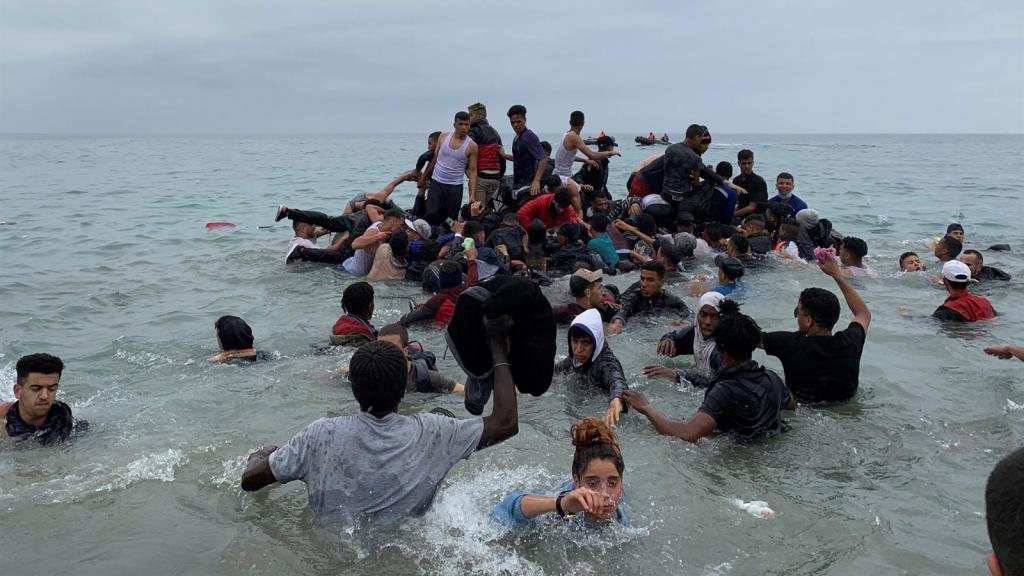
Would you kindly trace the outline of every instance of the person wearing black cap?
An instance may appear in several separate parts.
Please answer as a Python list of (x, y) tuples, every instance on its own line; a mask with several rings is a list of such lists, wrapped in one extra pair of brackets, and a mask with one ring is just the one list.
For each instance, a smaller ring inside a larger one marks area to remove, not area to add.
[(619, 300), (620, 308), (607, 329), (609, 335), (621, 333), (626, 321), (633, 316), (643, 313), (649, 313), (661, 311), (674, 311), (684, 318), (690, 316), (690, 311), (682, 300), (664, 290), (664, 284), (666, 276), (666, 269), (660, 262), (650, 261), (643, 264), (640, 271), (640, 281), (634, 284), (623, 293)]
[(962, 225), (958, 223), (953, 223), (947, 226), (946, 234), (955, 238), (962, 243), (964, 242), (964, 229)]
[(754, 156), (752, 150), (744, 149), (738, 152), (737, 159), (740, 170), (740, 174), (733, 179), (733, 183), (745, 188), (748, 194), (739, 198), (735, 217), (740, 220), (752, 214), (757, 213), (763, 214), (767, 205), (768, 197), (765, 179), (753, 172)]
[(676, 214), (675, 224), (676, 228), (675, 233), (688, 233), (695, 236), (695, 220), (693, 214), (687, 211), (681, 211)]
[[(590, 163), (584, 163), (580, 170), (571, 177), (580, 184), (586, 198), (587, 193), (607, 192), (607, 185), (609, 170), (609, 158), (603, 158), (596, 161), (596, 167)], [(604, 153), (613, 152), (617, 155), (615, 138), (605, 135), (598, 138), (597, 143), (598, 153)]]

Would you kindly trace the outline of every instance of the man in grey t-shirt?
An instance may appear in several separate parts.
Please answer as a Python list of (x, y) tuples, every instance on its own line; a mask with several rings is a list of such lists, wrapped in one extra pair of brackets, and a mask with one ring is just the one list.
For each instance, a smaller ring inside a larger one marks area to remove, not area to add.
[(495, 371), (494, 402), (490, 416), (462, 420), (431, 414), (418, 414), (411, 417), (398, 414), (397, 409), (406, 390), (407, 360), (398, 347), (387, 341), (368, 342), (356, 351), (350, 362), (350, 380), (361, 414), (317, 420), (298, 433), (283, 448), (267, 447), (251, 454), (240, 484), (245, 491), (255, 491), (275, 482), (284, 483), (299, 479), (306, 483), (310, 509), (322, 516), (340, 513), (350, 515), (389, 516), (422, 515), (432, 503), (438, 487), (452, 467), (474, 451), (502, 441), (518, 433), (518, 421), (516, 393), (507, 359), (509, 321), (507, 317), (487, 322)]

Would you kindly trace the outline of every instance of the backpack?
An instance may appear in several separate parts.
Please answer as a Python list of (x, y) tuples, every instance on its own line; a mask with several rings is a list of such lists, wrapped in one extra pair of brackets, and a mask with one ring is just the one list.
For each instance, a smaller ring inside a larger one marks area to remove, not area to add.
[(406, 353), (409, 361), (413, 363), (415, 371), (416, 387), (416, 392), (433, 392), (430, 383), (429, 372), (437, 370), (437, 359), (434, 353), (412, 347), (408, 347)]

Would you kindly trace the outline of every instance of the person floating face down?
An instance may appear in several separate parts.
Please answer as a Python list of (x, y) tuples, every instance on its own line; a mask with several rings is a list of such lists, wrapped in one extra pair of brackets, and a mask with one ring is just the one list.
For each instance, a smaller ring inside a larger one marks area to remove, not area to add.
[(684, 421), (672, 420), (655, 408), (644, 395), (634, 390), (624, 391), (623, 396), (632, 408), (648, 417), (658, 433), (677, 437), (692, 443), (717, 430), (733, 433), (740, 441), (756, 440), (782, 431), (781, 409), (795, 409), (796, 405), (779, 376), (750, 359), (761, 338), (761, 329), (753, 319), (740, 313), (738, 305), (733, 300), (725, 300), (720, 303), (721, 315), (712, 335), (723, 366), (710, 381), (702, 405), (695, 415)]
[(532, 525), (536, 519), (545, 515), (555, 514), (562, 519), (590, 524), (608, 524), (612, 522), (628, 526), (629, 520), (624, 508), (623, 489), (624, 462), (619, 444), (614, 431), (598, 419), (592, 417), (576, 422), (570, 432), (575, 450), (572, 466), (572, 477), (561, 485), (554, 495), (532, 494), (517, 490), (491, 509), (491, 516), (503, 524), (517, 528)]
[(608, 392), (609, 403), (603, 418), (604, 424), (612, 428), (617, 424), (619, 417), (625, 406), (621, 398), (622, 393), (628, 389), (622, 366), (605, 340), (601, 314), (597, 309), (589, 309), (580, 314), (571, 324), (568, 332), (569, 356), (555, 365), (556, 371), (563, 373), (573, 373), (583, 382)]
[(351, 357), (349, 378), (353, 394), (360, 407), (359, 414), (317, 420), (298, 433), (283, 447), (269, 446), (251, 453), (241, 481), (243, 491), (257, 491), (271, 484), (301, 480), (306, 484), (309, 508), (320, 517), (356, 518), (367, 517), (392, 519), (426, 514), (447, 474), (458, 461), (469, 457), (473, 452), (506, 440), (518, 433), (517, 395), (508, 358), (508, 343), (512, 322), (508, 316), (485, 320), (495, 379), (491, 414), (482, 418), (458, 419), (426, 413), (409, 416), (399, 414), (398, 410), (407, 388), (407, 360), (400, 349), (390, 342), (376, 341), (363, 344)]
[(73, 436), (88, 429), (88, 421), (74, 419), (70, 406), (56, 399), (64, 366), (60, 358), (46, 353), (38, 353), (21, 357), (16, 364), (16, 378), (13, 391), (16, 400), (12, 402), (0, 402), (0, 423), (7, 437), (23, 439), (32, 438), (44, 445), (63, 442)]
[(212, 362), (252, 362), (269, 360), (269, 355), (265, 352), (255, 350), (253, 333), (251, 327), (242, 319), (236, 316), (226, 315), (217, 319), (214, 326), (220, 352), (207, 359)]

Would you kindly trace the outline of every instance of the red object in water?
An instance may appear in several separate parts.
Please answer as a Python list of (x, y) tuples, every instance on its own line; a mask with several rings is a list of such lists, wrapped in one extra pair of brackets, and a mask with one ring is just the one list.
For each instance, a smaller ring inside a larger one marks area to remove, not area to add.
[(215, 221), (213, 222), (209, 222), (205, 224), (206, 229), (229, 228), (234, 228), (236, 225), (233, 223), (225, 221)]

